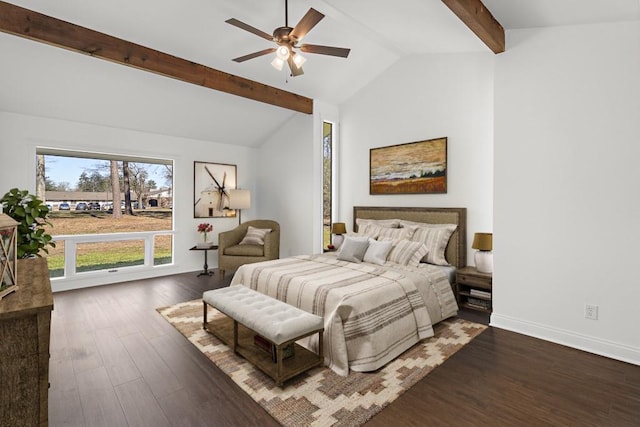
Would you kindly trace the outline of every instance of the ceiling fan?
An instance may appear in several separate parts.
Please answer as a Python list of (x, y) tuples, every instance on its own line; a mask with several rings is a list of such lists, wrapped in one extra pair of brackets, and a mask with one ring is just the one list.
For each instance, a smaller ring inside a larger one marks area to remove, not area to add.
[(347, 58), (350, 52), (349, 48), (344, 48), (307, 44), (299, 44), (303, 37), (326, 16), (311, 7), (294, 28), (288, 27), (288, 0), (285, 0), (285, 25), (275, 29), (271, 35), (234, 18), (229, 19), (225, 22), (252, 33), (269, 41), (277, 43), (278, 47), (270, 48), (235, 58), (232, 60), (239, 63), (271, 53), (276, 52), (276, 57), (270, 64), (280, 71), (286, 61), (293, 77), (303, 74), (302, 65), (307, 59), (293, 49), (298, 49), (303, 52), (308, 53), (328, 55)]

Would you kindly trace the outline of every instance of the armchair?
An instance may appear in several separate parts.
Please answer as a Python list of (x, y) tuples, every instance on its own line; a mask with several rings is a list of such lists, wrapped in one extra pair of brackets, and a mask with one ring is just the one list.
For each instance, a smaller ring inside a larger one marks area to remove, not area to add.
[[(275, 259), (279, 259), (280, 227), (278, 222), (270, 220), (252, 220), (241, 224), (235, 229), (220, 233), (218, 237), (218, 267), (221, 278), (224, 278), (225, 270), (235, 270), (242, 265), (252, 263)], [(264, 245), (239, 245), (246, 234), (249, 226), (262, 229), (271, 229), (272, 231), (266, 234), (264, 240)]]

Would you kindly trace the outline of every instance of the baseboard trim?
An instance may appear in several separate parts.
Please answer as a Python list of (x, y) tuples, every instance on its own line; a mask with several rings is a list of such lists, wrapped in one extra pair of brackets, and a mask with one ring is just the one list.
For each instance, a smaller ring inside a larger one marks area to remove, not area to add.
[[(197, 271), (187, 267), (178, 268), (173, 264), (167, 264), (150, 268), (145, 266), (126, 267), (118, 269), (114, 272), (110, 273), (105, 270), (95, 271), (77, 274), (72, 278), (51, 278), (51, 285), (53, 293), (85, 288), (126, 282), (130, 281), (141, 280), (158, 277), (189, 272), (193, 271), (197, 273)], [(216, 267), (211, 266), (210, 271)], [(202, 271), (202, 266), (199, 270)]]
[(590, 336), (585, 335), (533, 322), (525, 321), (511, 317), (494, 313), (491, 315), (490, 326), (518, 333), (595, 354), (635, 365), (640, 365), (640, 348), (636, 348), (622, 344), (609, 341)]

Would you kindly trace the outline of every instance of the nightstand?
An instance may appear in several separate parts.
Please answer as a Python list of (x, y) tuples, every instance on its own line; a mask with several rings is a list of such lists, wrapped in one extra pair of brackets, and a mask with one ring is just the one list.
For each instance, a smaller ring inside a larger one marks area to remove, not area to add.
[(475, 267), (465, 267), (458, 270), (456, 274), (456, 296), (459, 307), (486, 312), (492, 312), (492, 274), (479, 272)]

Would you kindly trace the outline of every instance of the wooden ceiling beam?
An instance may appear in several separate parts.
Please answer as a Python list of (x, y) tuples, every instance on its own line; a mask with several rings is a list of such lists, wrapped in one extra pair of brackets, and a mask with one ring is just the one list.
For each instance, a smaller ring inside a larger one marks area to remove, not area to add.
[(223, 92), (303, 113), (313, 114), (313, 100), (309, 98), (224, 72), (118, 38), (64, 21), (4, 2), (0, 0), (0, 31), (63, 48), (131, 67)]
[(484, 5), (481, 0), (442, 0), (443, 3), (479, 37), (481, 41), (487, 45), (495, 54), (501, 53), (505, 51), (505, 34), (504, 29), (500, 23), (496, 20), (488, 9)]

